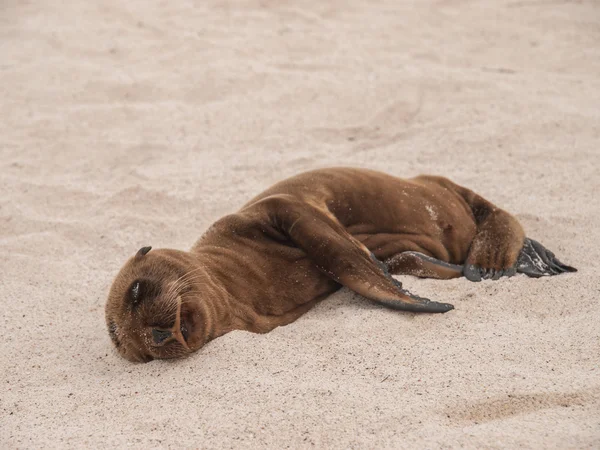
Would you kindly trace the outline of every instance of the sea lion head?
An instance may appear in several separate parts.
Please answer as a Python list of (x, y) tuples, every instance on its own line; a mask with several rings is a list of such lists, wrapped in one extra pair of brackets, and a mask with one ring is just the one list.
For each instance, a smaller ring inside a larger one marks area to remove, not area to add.
[(156, 358), (164, 359), (184, 356), (200, 348), (206, 341), (201, 323), (206, 322), (198, 302), (198, 293), (207, 286), (201, 282), (203, 277), (202, 268), (190, 253), (175, 250), (161, 249), (150, 252), (151, 247), (142, 247), (136, 255), (128, 260), (116, 277), (111, 287), (105, 309), (108, 331), (115, 346), (121, 355), (131, 361), (146, 362)]

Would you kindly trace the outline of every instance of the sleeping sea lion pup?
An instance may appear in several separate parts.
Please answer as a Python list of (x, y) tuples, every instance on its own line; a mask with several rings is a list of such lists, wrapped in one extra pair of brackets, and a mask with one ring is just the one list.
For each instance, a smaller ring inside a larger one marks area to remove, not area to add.
[(111, 288), (106, 307), (106, 317), (109, 333), (122, 356), (133, 361), (180, 357), (199, 349), (210, 340), (236, 329), (264, 333), (295, 320), (319, 301), (343, 285), (371, 300), (394, 309), (416, 312), (445, 312), (454, 308), (451, 304), (435, 302), (410, 293), (390, 274), (403, 274), (441, 279), (464, 276), (472, 282), (522, 273), (535, 278), (576, 270), (562, 263), (537, 241), (526, 238), (522, 227), (514, 217), (473, 192), (442, 177), (424, 175), (406, 181), (375, 171), (345, 168), (336, 168), (307, 172), (278, 183), (253, 199), (238, 211), (217, 221), (188, 252), (144, 247), (121, 268)]

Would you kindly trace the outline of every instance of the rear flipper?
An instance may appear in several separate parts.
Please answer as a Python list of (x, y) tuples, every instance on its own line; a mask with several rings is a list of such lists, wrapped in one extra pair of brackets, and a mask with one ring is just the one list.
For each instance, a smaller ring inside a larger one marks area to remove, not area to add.
[(514, 266), (506, 270), (500, 270), (488, 269), (473, 265), (466, 264), (464, 270), (465, 277), (472, 281), (479, 281), (483, 279), (492, 279), (496, 280), (502, 276), (512, 276), (518, 273), (522, 273), (530, 277), (538, 278), (544, 276), (552, 276), (567, 272), (576, 272), (576, 269), (563, 263), (556, 258), (554, 254), (537, 241), (529, 238), (525, 238), (524, 244), (519, 254), (516, 262)]
[[(424, 278), (449, 279), (460, 277), (464, 274), (470, 281), (480, 281), (484, 279), (491, 279), (496, 280), (503, 276), (512, 276), (519, 272), (535, 278), (556, 275), (566, 272), (576, 272), (576, 269), (563, 263), (556, 258), (554, 254), (534, 239), (525, 238), (525, 242), (513, 267), (498, 270), (482, 268), (472, 264), (456, 265), (445, 262), (419, 252), (409, 251), (398, 254), (385, 261), (385, 265), (372, 257), (383, 269), (393, 274), (399, 274), (410, 275)], [(412, 296), (409, 292), (407, 295)]]
[(526, 238), (524, 245), (519, 255), (516, 266), (516, 272), (525, 274), (530, 277), (538, 278), (544, 276), (551, 276), (566, 272), (577, 272), (575, 268), (564, 264), (557, 259), (554, 254), (538, 242), (532, 239)]
[(475, 234), (472, 239), (463, 268), (463, 275), (471, 281), (480, 281), (484, 279), (497, 279), (503, 276), (513, 276), (516, 272), (515, 266), (525, 238), (525, 233), (521, 225), (515, 217), (490, 202), (471, 190), (458, 185), (445, 178), (437, 177), (424, 177), (431, 179), (447, 189), (452, 190), (460, 196), (471, 210), (473, 220), (476, 227)]
[(536, 277), (556, 275), (565, 272), (573, 272), (577, 270), (562, 263), (549, 251), (538, 242), (527, 238), (521, 225), (515, 217), (494, 205), (471, 190), (458, 185), (443, 177), (422, 177), (434, 181), (443, 186), (456, 192), (464, 199), (471, 210), (477, 229), (471, 244), (463, 269), (464, 276), (471, 281), (480, 281), (484, 279), (491, 279), (496, 280), (503, 276), (512, 276), (517, 273), (523, 273), (531, 277)]
[(471, 264), (465, 264), (464, 268), (463, 273), (466, 278), (471, 281), (476, 282), (480, 281), (484, 279), (488, 279), (497, 280), (503, 276), (510, 277), (514, 276), (517, 272), (517, 268), (515, 266), (506, 269), (502, 269), (484, 268), (477, 265)]
[(463, 266), (448, 263), (416, 251), (407, 251), (398, 254), (385, 261), (385, 263), (390, 273), (395, 274), (402, 274), (415, 276), (423, 278), (448, 279), (457, 278), (463, 276)]

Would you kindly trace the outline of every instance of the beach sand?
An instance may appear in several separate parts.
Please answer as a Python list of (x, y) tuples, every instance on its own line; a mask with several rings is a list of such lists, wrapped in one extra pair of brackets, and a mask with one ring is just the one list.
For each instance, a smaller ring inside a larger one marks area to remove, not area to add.
[[(1, 343), (0, 438), (2, 448), (102, 447), (267, 448), (600, 448), (600, 28), (600, 8), (592, 1), (297, 1), (31, 2), (8, 0), (0, 5), (0, 275), (3, 338)], [(124, 261), (144, 245), (188, 249), (212, 223), (278, 180), (306, 170), (330, 166), (367, 167), (405, 178), (422, 173), (446, 175), (516, 215), (528, 232), (580, 272), (536, 280), (523, 276), (479, 283), (399, 277), (412, 292), (456, 306), (446, 315), (409, 314), (378, 307), (343, 288), (292, 324), (263, 335), (232, 331), (185, 360), (132, 365), (114, 352), (104, 324), (104, 305), (111, 282)]]

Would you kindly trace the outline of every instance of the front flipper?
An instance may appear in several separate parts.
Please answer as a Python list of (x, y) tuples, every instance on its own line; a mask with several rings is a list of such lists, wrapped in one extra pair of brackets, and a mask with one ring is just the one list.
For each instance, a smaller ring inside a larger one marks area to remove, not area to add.
[(516, 266), (516, 272), (525, 274), (530, 277), (538, 278), (544, 276), (551, 276), (566, 272), (577, 272), (575, 268), (564, 264), (557, 259), (554, 254), (538, 242), (532, 239), (526, 238), (524, 245), (519, 255)]
[(515, 265), (509, 269), (500, 271), (482, 268), (477, 265), (465, 264), (464, 269), (464, 273), (465, 277), (472, 281), (480, 281), (483, 279), (492, 279), (496, 280), (502, 276), (512, 276), (518, 273), (522, 273), (530, 277), (538, 278), (544, 276), (552, 276), (567, 272), (576, 272), (576, 269), (563, 263), (556, 258), (554, 254), (537, 241), (529, 238), (525, 238), (524, 244), (519, 254)]
[[(394, 303), (389, 303), (385, 301), (377, 300), (377, 302), (394, 309), (401, 309), (416, 312), (446, 312), (449, 310), (454, 309), (454, 306), (450, 304), (434, 302), (426, 298), (418, 296), (405, 289), (400, 281), (392, 277), (390, 271), (394, 266), (390, 265), (389, 261), (383, 262), (377, 259), (377, 257), (371, 252), (369, 252), (372, 261), (376, 264), (389, 280), (391, 280), (398, 290), (404, 295), (423, 304), (427, 305), (431, 308), (437, 308), (439, 304), (440, 311), (428, 310), (424, 310), (400, 308)], [(428, 258), (436, 262), (444, 264), (444, 263), (417, 252), (405, 252), (404, 255), (415, 254), (411, 256)], [(392, 273), (402, 273), (393, 270)], [(446, 307), (450, 309), (441, 310)]]
[(361, 243), (349, 234), (326, 207), (307, 203), (288, 195), (277, 195), (261, 200), (270, 216), (274, 219), (274, 223), (290, 238), (297, 247), (301, 248), (320, 270), (329, 277), (365, 297), (394, 309), (416, 312), (446, 312), (454, 308), (452, 304), (440, 303), (416, 296), (403, 289), (401, 283), (391, 277), (381, 262), (373, 259), (370, 251)]

